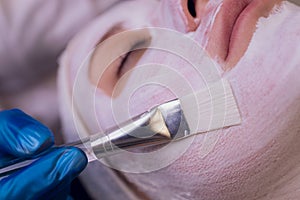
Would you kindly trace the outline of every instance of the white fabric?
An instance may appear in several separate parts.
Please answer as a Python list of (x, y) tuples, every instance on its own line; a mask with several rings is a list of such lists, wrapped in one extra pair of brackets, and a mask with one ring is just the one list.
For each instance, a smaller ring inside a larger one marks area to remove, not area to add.
[(57, 65), (56, 61), (58, 56), (65, 47), (71, 37), (81, 28), (96, 16), (105, 11), (113, 4), (119, 0), (101, 0), (97, 1), (93, 0), (28, 0), (24, 1), (14, 0), (1, 0), (0, 3), (0, 91), (10, 92), (22, 88), (28, 84), (35, 83), (36, 80), (46, 76), (50, 72), (55, 70)]

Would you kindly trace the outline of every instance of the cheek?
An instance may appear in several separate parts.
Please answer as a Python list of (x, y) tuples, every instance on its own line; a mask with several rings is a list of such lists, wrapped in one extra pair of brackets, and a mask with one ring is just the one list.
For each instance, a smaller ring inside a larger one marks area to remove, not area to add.
[(175, 194), (182, 198), (201, 196), (205, 199), (229, 199), (240, 198), (244, 196), (251, 197), (260, 196), (265, 194), (274, 188), (278, 187), (277, 182), (283, 177), (287, 175), (289, 171), (299, 163), (299, 157), (300, 149), (299, 145), (300, 141), (299, 135), (300, 127), (299, 123), (300, 117), (299, 92), (288, 88), (294, 83), (296, 76), (289, 76), (289, 80), (284, 84), (277, 78), (272, 80), (268, 79), (265, 73), (265, 81), (259, 80), (251, 80), (247, 78), (247, 72), (239, 71), (239, 78), (234, 77), (238, 74), (233, 74), (230, 78), (232, 82), (232, 86), (235, 92), (243, 118), (243, 122), (241, 126), (233, 127), (197, 136), (187, 152), (169, 167), (147, 175), (127, 175), (131, 181), (147, 191), (150, 196), (156, 198), (156, 191), (162, 188), (165, 188), (163, 195), (176, 198)]
[[(230, 81), (238, 103), (243, 121), (241, 126), (233, 127), (197, 136), (193, 144), (183, 156), (167, 168), (145, 175), (126, 175), (129, 179), (152, 197), (161, 199), (169, 197), (178, 198), (194, 198), (200, 196), (204, 199), (242, 199), (246, 197), (250, 199), (260, 197), (277, 188), (285, 187), (285, 183), (280, 183), (283, 179), (288, 180), (294, 176), (290, 171), (299, 165), (300, 141), (299, 135), (300, 129), (300, 106), (299, 102), (300, 96), (299, 69), (298, 64), (289, 58), (296, 57), (297, 50), (286, 44), (279, 44), (282, 48), (277, 51), (272, 50), (274, 41), (264, 42), (257, 36), (245, 56), (235, 68), (223, 76)], [(156, 194), (160, 188), (164, 188), (164, 194)]]

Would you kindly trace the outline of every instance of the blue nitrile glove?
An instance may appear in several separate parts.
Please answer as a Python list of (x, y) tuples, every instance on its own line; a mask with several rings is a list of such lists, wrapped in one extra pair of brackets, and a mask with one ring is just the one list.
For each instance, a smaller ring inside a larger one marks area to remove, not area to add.
[[(69, 199), (68, 192), (71, 181), (84, 169), (87, 164), (87, 160), (83, 152), (77, 148), (69, 147), (64, 148), (55, 148), (40, 158), (29, 166), (1, 180), (0, 181), (0, 199)], [(36, 120), (17, 109), (2, 111), (0, 113), (0, 166), (5, 166), (10, 158), (31, 157), (50, 148), (54, 143), (53, 135), (49, 129)]]

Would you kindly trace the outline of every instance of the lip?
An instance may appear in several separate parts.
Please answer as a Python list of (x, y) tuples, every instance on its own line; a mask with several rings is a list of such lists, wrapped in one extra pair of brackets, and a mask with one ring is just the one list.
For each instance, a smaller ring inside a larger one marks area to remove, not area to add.
[[(224, 13), (224, 17), (222, 15), (222, 19), (225, 18), (224, 23), (227, 24), (227, 27), (220, 27), (223, 28), (224, 32), (222, 40), (223, 40), (222, 44), (224, 44), (222, 56), (225, 61), (227, 61), (230, 56), (232, 52), (232, 48), (236, 42), (237, 38), (241, 37), (238, 33), (244, 23), (241, 23), (250, 15), (244, 14), (246, 15), (241, 14), (247, 10), (247, 8), (248, 4), (244, 2), (240, 1), (238, 2), (234, 2), (233, 4), (229, 3), (225, 4), (223, 9)], [(228, 13), (229, 7), (231, 7), (233, 11), (231, 12), (233, 13)]]
[(244, 14), (245, 11), (248, 12), (247, 9), (249, 3), (244, 1), (224, 1), (218, 14), (215, 22), (213, 26), (212, 30), (209, 35), (209, 41), (207, 49), (211, 56), (217, 58), (225, 63), (229, 62), (230, 58), (236, 53), (234, 50), (238, 40), (245, 38), (245, 33), (239, 34), (239, 30), (244, 27), (241, 27), (247, 25), (243, 21), (252, 16)]
[(256, 29), (257, 20), (261, 17), (267, 17), (269, 13), (277, 2), (281, 2), (278, 0), (263, 1), (259, 0), (243, 0), (239, 1), (233, 0), (224, 0), (220, 10), (217, 16), (211, 31), (208, 36), (209, 36), (209, 40), (207, 50), (212, 57), (218, 59), (222, 66), (224, 70), (228, 70), (232, 68), (236, 64), (246, 51), (253, 35)]
[(230, 38), (230, 42), (228, 50), (228, 54), (226, 59), (227, 67), (230, 68), (238, 62), (239, 58), (243, 56), (247, 48), (256, 29), (257, 23), (260, 17), (267, 17), (270, 12), (274, 6), (277, 2), (275, 1), (268, 4), (264, 4), (263, 1), (259, 1), (255, 0), (248, 4), (240, 14), (236, 21), (231, 34)]

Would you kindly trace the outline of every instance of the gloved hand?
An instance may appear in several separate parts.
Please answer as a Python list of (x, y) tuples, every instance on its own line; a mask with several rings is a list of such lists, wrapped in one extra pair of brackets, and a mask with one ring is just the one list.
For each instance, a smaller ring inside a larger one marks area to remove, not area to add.
[[(83, 152), (77, 148), (69, 147), (57, 148), (43, 156), (29, 166), (1, 180), (0, 181), (0, 199), (69, 199), (68, 192), (71, 181), (84, 169), (87, 164), (87, 160)], [(2, 111), (0, 113), (0, 166), (5, 166), (10, 158), (31, 157), (46, 150), (54, 144), (53, 136), (50, 130), (39, 122), (17, 109)]]

